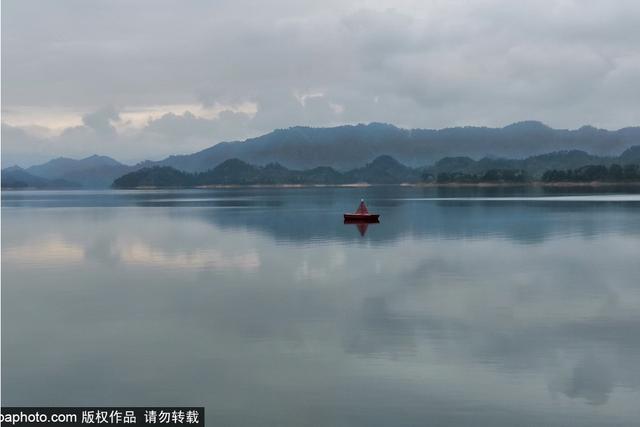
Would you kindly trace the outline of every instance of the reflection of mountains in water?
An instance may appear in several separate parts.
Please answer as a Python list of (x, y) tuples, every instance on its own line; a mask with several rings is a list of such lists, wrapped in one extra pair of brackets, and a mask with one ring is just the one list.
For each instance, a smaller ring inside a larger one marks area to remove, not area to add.
[[(299, 243), (329, 241), (364, 241), (380, 243), (411, 237), (445, 239), (478, 239), (490, 237), (505, 238), (524, 243), (535, 243), (552, 236), (592, 236), (597, 233), (612, 232), (638, 234), (640, 230), (640, 219), (635, 212), (640, 208), (640, 199), (607, 198), (567, 197), (557, 199), (535, 198), (480, 198), (448, 197), (423, 198), (413, 192), (414, 197), (401, 198), (409, 195), (404, 191), (378, 189), (365, 189), (365, 198), (372, 209), (381, 214), (382, 222), (357, 233), (353, 225), (343, 223), (341, 214), (354, 204), (348, 193), (327, 195), (320, 203), (296, 197), (271, 200), (243, 200), (241, 208), (237, 200), (225, 206), (239, 209), (207, 209), (190, 212), (220, 227), (254, 230), (272, 236), (278, 241)], [(593, 215), (593, 210), (598, 210), (599, 215)]]
[[(498, 237), (526, 243), (537, 242), (554, 235), (590, 236), (600, 232), (614, 232), (635, 235), (640, 234), (639, 196), (626, 196), (628, 189), (607, 187), (609, 195), (599, 196), (600, 188), (527, 188), (505, 187), (473, 188), (442, 188), (383, 186), (374, 186), (363, 188), (256, 188), (166, 191), (28, 192), (2, 192), (3, 207), (45, 208), (50, 207), (115, 208), (120, 207), (169, 208), (169, 215), (196, 217), (219, 227), (255, 231), (269, 235), (279, 241), (296, 243), (332, 241), (382, 243), (410, 237), (442, 239)], [(381, 223), (369, 227), (364, 236), (353, 226), (343, 224), (342, 213), (351, 211), (360, 198), (365, 199), (372, 211), (381, 214)], [(543, 196), (563, 196), (549, 198)]]

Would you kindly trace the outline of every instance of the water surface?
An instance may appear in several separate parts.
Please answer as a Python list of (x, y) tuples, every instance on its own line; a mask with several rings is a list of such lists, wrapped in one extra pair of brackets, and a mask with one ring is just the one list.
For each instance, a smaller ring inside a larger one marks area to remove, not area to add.
[[(209, 422), (221, 425), (345, 425), (568, 426), (639, 425), (640, 403), (640, 196), (621, 191), (603, 196), (595, 190), (449, 189), (375, 187), (367, 188), (245, 189), (176, 191), (2, 192), (2, 405), (203, 405)], [(362, 228), (342, 224), (341, 213), (354, 210), (364, 196), (371, 210), (381, 214), (381, 223)]]

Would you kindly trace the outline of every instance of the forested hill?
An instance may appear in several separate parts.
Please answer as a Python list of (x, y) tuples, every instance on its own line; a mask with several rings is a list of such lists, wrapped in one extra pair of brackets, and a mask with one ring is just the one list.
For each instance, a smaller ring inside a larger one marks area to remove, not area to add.
[(560, 152), (520, 159), (498, 159), (484, 158), (478, 161), (464, 157), (446, 158), (439, 161), (432, 167), (414, 168), (402, 164), (392, 157), (386, 155), (380, 156), (367, 165), (344, 172), (338, 171), (330, 167), (318, 167), (305, 170), (291, 170), (275, 162), (264, 166), (252, 165), (238, 159), (230, 159), (207, 172), (189, 173), (166, 166), (157, 166), (141, 169), (116, 179), (113, 184), (114, 188), (166, 187), (187, 187), (213, 185), (278, 185), (282, 184), (303, 185), (332, 185), (357, 183), (388, 184), (427, 182), (525, 182), (539, 180), (552, 181), (554, 176), (565, 182), (573, 178), (579, 181), (601, 180), (640, 181), (640, 175), (637, 175), (640, 162), (640, 146), (631, 148), (618, 157), (598, 157), (579, 151)]
[(401, 164), (389, 156), (380, 156), (372, 162), (363, 167), (346, 172), (340, 172), (330, 167), (318, 167), (306, 170), (291, 170), (277, 163), (272, 163), (265, 166), (252, 165), (237, 159), (231, 159), (226, 161), (209, 171), (200, 173), (189, 173), (180, 171), (171, 167), (161, 166), (146, 168), (127, 174), (115, 180), (113, 184), (113, 188), (168, 187), (182, 187), (212, 185), (264, 185), (295, 184), (306, 185), (315, 184), (322, 185), (343, 184), (364, 182), (380, 184), (393, 184), (401, 182), (417, 182), (421, 180), (421, 171)]

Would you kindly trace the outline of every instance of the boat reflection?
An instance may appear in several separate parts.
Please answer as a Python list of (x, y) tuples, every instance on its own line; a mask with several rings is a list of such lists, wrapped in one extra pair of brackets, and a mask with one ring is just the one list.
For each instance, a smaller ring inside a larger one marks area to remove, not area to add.
[(380, 221), (376, 218), (371, 220), (351, 219), (344, 219), (344, 224), (351, 224), (356, 225), (357, 228), (361, 236), (364, 237), (370, 224), (378, 224), (379, 222)]

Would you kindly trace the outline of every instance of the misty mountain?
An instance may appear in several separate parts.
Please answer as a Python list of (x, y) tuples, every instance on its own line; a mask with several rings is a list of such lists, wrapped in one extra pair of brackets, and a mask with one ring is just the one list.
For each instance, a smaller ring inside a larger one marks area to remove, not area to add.
[(343, 171), (355, 168), (382, 155), (389, 155), (406, 165), (414, 167), (431, 164), (445, 157), (468, 157), (476, 160), (484, 157), (523, 158), (558, 151), (583, 150), (599, 156), (615, 156), (631, 146), (640, 144), (640, 127), (631, 127), (613, 131), (586, 126), (576, 130), (565, 130), (553, 129), (537, 121), (524, 121), (501, 128), (473, 127), (460, 127), (437, 130), (423, 129), (403, 129), (387, 124), (375, 123), (323, 128), (299, 127), (277, 130), (262, 136), (241, 141), (221, 143), (194, 154), (171, 156), (154, 164), (191, 172), (206, 171), (228, 159), (235, 158), (251, 164), (262, 165), (277, 163), (292, 169), (308, 169), (320, 166), (330, 166)]
[(23, 169), (17, 166), (6, 168), (1, 171), (1, 180), (3, 189), (28, 189), (65, 189), (80, 188), (79, 184), (62, 179), (48, 179), (36, 176), (29, 173)]
[(138, 168), (137, 166), (128, 166), (106, 156), (95, 155), (79, 160), (62, 157), (54, 159), (46, 163), (29, 167), (26, 171), (35, 176), (51, 180), (61, 180), (74, 182), (79, 184), (84, 188), (106, 188), (110, 186), (114, 179)]

